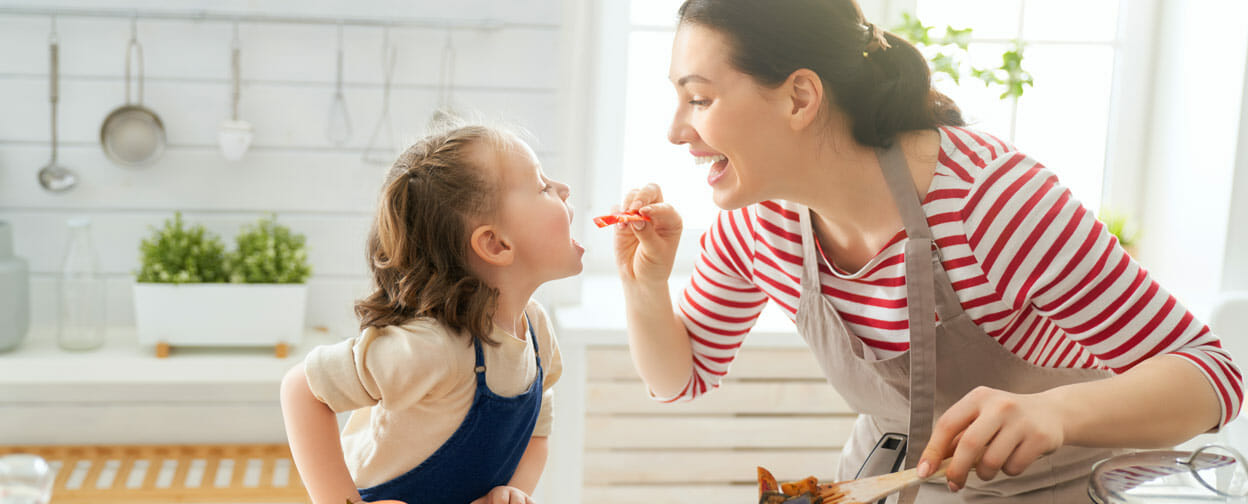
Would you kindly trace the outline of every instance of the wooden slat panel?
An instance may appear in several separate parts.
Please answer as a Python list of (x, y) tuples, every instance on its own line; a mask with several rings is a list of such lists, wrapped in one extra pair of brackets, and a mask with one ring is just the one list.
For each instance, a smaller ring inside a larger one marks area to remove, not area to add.
[(87, 489), (95, 488), (98, 481), (99, 476), (107, 461), (112, 455), (112, 450), (108, 447), (96, 447), (93, 451), (89, 468), (83, 480), (80, 488)]
[(586, 448), (651, 448), (662, 449), (685, 448), (840, 448), (851, 433), (854, 417), (660, 417), (588, 416), (586, 420)]
[(731, 382), (694, 401), (663, 403), (650, 398), (641, 382), (630, 383), (614, 382), (592, 382), (587, 384), (586, 411), (590, 414), (635, 414), (668, 415), (760, 413), (783, 414), (853, 414), (852, 410), (828, 383), (797, 382)]
[(583, 502), (598, 504), (687, 504), (691, 502), (725, 504), (747, 504), (758, 500), (757, 485), (722, 485), (587, 485), (583, 490)]
[[(50, 460), (66, 461), (62, 472), (58, 474), (53, 490), (57, 504), (167, 504), (171, 502), (270, 502), (284, 503), (307, 502), (307, 495), (294, 472), (287, 487), (272, 487), (271, 481), (273, 458), (290, 458), (287, 445), (267, 444), (261, 445), (229, 444), (225, 445), (182, 445), (20, 446), (0, 447), (0, 453), (33, 453)], [(197, 458), (207, 458), (206, 472), (200, 488), (186, 488), (183, 484), (190, 461)], [(95, 475), (108, 459), (120, 459), (122, 464), (110, 488), (95, 488)], [(90, 460), (94, 466), (81, 488), (68, 489), (63, 485), (74, 469), (77, 460)], [(234, 460), (235, 472), (228, 486), (213, 488), (217, 460)], [(263, 462), (260, 485), (256, 487), (243, 487), (242, 482), (248, 463), (251, 458), (260, 458)], [(137, 459), (150, 462), (141, 488), (126, 488), (130, 470)], [(170, 487), (157, 489), (154, 485), (165, 460), (176, 460), (175, 478)]]
[(177, 451), (178, 454), (177, 463), (171, 484), (171, 487), (177, 489), (186, 489), (186, 480), (195, 454), (193, 449), (189, 447), (179, 447)]
[[(785, 379), (826, 380), (810, 351), (804, 348), (762, 349), (758, 348), (744, 348), (737, 356), (725, 381), (748, 379)], [(587, 349), (588, 368), (588, 378), (591, 382), (605, 380), (639, 380), (626, 347), (597, 347)]]
[(671, 483), (679, 484), (712, 483), (725, 484), (732, 483), (749, 484), (756, 481), (758, 466), (766, 467), (780, 480), (794, 480), (813, 475), (821, 479), (833, 480), (841, 450), (761, 451), (738, 450), (674, 451), (670, 450), (620, 451), (596, 451), (587, 451), (585, 458), (585, 485), (643, 484), (652, 485)]

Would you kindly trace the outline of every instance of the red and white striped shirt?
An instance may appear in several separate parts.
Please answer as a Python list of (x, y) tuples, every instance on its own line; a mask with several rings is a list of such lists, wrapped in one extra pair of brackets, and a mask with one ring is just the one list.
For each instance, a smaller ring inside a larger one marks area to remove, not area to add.
[[(1120, 373), (1155, 355), (1166, 353), (1183, 357), (1197, 366), (1218, 390), (1224, 423), (1236, 417), (1243, 397), (1241, 374), (1216, 337), (1130, 258), (1101, 224), (1045, 167), (997, 138), (965, 128), (942, 127), (938, 168), (922, 206), (949, 277), (964, 310), (985, 332), (1018, 356), (1038, 366), (1057, 368), (1103, 368)], [(690, 283), (678, 304), (694, 347), (694, 374), (683, 392), (670, 400), (692, 399), (717, 386), (767, 301), (775, 302), (795, 321), (802, 270), (802, 241), (797, 204), (777, 199), (722, 213), (701, 240), (702, 252)], [(882, 360), (909, 348), (904, 259), (905, 232), (901, 231), (857, 273), (834, 271), (820, 264), (821, 288), (851, 331)]]

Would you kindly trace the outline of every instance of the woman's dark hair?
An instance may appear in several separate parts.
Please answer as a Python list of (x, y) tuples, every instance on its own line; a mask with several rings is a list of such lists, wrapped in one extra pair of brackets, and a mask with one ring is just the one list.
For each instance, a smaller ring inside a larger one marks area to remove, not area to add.
[(498, 201), (495, 189), (477, 162), (490, 157), (480, 149), (507, 148), (505, 132), (482, 126), (464, 126), (424, 138), (401, 154), (391, 169), (381, 195), (375, 219), (367, 240), (367, 252), (375, 290), (354, 306), (362, 328), (398, 325), (416, 318), (433, 318), (453, 330), (490, 344), (498, 291), (474, 275), (468, 264), (471, 225), (474, 217), (486, 216), (495, 211)]
[[(876, 147), (889, 147), (899, 132), (933, 128), (943, 125), (964, 126), (960, 111), (953, 101), (932, 87), (927, 61), (913, 45), (897, 36), (867, 24), (855, 0), (686, 0), (679, 9), (680, 24), (690, 23), (712, 29), (727, 37), (731, 50), (730, 61), (739, 70), (751, 76), (762, 85), (779, 86), (797, 69), (806, 68), (818, 74), (835, 105), (849, 118), (854, 138), (861, 144)], [(889, 47), (880, 47), (875, 36), (883, 37)]]

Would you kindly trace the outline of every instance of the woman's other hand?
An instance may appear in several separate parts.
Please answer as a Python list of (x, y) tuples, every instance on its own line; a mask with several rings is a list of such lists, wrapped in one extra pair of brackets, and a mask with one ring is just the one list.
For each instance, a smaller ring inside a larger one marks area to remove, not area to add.
[(517, 488), (509, 486), (496, 486), (488, 494), (473, 501), (471, 504), (535, 504), (535, 502), (531, 497), (521, 490)]
[(625, 197), (618, 211), (636, 211), (649, 218), (650, 222), (635, 222), (616, 225), (615, 242), (617, 265), (621, 278), (626, 281), (659, 282), (666, 284), (672, 270), (683, 226), (681, 217), (670, 204), (663, 202), (661, 188), (655, 184), (648, 184), (643, 187), (630, 190)]
[(953, 457), (945, 474), (951, 490), (956, 491), (964, 487), (969, 473), (973, 469), (981, 480), (991, 480), (1001, 471), (1011, 476), (1020, 474), (1041, 456), (1054, 451), (1064, 444), (1064, 430), (1059, 408), (1049, 403), (1049, 396), (1045, 394), (1016, 394), (981, 386), (973, 390), (948, 409), (935, 423), (932, 435), (919, 463), (920, 477), (931, 473), (945, 458)]

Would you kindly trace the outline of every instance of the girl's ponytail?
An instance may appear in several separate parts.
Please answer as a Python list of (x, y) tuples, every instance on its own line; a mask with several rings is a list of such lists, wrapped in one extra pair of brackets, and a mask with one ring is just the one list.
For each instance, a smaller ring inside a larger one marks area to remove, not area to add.
[(498, 291), (475, 276), (469, 265), (469, 233), (473, 218), (489, 215), (496, 208), (496, 192), (483, 175), (482, 168), (474, 165), (476, 149), (497, 147), (504, 143), (503, 133), (481, 126), (468, 126), (426, 138), (404, 152), (394, 164), (383, 188), (373, 225), (367, 241), (367, 252), (375, 291), (355, 304), (362, 328), (402, 324), (415, 318), (433, 318), (450, 328), (487, 343), (494, 344), (490, 336)]

